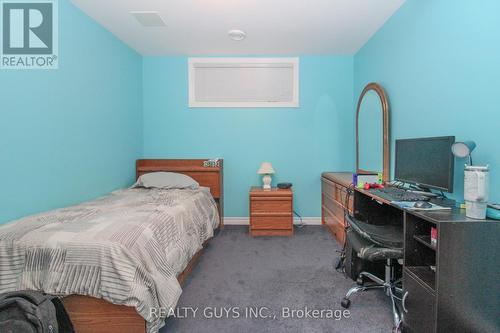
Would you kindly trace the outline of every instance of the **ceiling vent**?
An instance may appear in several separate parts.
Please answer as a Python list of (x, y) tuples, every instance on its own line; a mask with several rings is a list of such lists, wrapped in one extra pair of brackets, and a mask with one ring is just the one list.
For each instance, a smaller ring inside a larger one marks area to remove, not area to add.
[(157, 11), (131, 11), (130, 14), (135, 17), (140, 24), (145, 27), (162, 27), (166, 26), (166, 24)]

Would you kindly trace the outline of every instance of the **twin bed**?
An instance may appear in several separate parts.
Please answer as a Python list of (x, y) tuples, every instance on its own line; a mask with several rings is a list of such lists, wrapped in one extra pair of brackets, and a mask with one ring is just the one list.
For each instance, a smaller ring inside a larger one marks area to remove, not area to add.
[(194, 266), (204, 246), (214, 235), (217, 228), (222, 228), (223, 196), (223, 172), (222, 159), (216, 164), (207, 165), (206, 160), (138, 160), (136, 166), (136, 177), (153, 172), (174, 172), (190, 176), (200, 184), (199, 189), (151, 189), (139, 188), (119, 190), (105, 197), (78, 205), (28, 217), (0, 227), (0, 293), (18, 290), (38, 290), (61, 296), (77, 333), (98, 332), (156, 332), (163, 326), (166, 313), (176, 305), (182, 291), (181, 286)]

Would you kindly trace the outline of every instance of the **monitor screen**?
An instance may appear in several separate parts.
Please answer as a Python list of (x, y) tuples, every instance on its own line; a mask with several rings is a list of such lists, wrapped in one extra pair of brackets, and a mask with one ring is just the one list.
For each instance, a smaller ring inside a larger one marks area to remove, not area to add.
[(455, 136), (449, 136), (445, 137), (409, 139), (396, 140), (396, 149), (395, 178), (396, 180), (418, 185), (424, 188), (433, 188), (449, 192), (453, 192), (454, 158), (451, 150), (451, 146), (455, 141)]

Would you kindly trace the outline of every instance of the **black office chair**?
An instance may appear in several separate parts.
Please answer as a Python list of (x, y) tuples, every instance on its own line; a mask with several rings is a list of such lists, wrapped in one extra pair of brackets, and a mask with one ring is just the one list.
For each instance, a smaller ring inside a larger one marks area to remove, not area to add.
[[(350, 298), (354, 293), (368, 290), (379, 289), (383, 289), (391, 299), (394, 323), (394, 331), (399, 332), (401, 321), (401, 314), (399, 307), (396, 303), (402, 299), (394, 294), (399, 293), (400, 296), (402, 292), (401, 283), (401, 279), (396, 279), (396, 268), (397, 260), (403, 258), (403, 225), (375, 225), (366, 223), (352, 216), (346, 215), (346, 219), (349, 225), (347, 232), (347, 243), (361, 260), (365, 260), (371, 262), (376, 262), (385, 261), (385, 277), (382, 279), (371, 273), (366, 271), (361, 271), (357, 279), (357, 285), (351, 288), (341, 302), (342, 307), (349, 308), (351, 303)], [(373, 282), (367, 285), (366, 280)]]

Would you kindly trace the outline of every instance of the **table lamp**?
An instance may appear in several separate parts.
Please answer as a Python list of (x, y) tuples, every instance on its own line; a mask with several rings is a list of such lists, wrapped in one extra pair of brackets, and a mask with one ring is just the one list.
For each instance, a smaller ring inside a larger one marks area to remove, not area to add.
[(476, 143), (473, 141), (466, 141), (462, 142), (457, 142), (452, 145), (452, 152), (456, 157), (460, 158), (464, 158), (468, 157), (469, 159), (469, 165), (473, 166), (472, 165), (472, 159), (471, 155), (472, 151), (476, 148)]
[(262, 179), (263, 183), (263, 189), (266, 190), (270, 190), (271, 188), (271, 183), (272, 179), (270, 175), (275, 173), (271, 163), (269, 162), (263, 162), (260, 167), (257, 173), (260, 174), (264, 175)]

